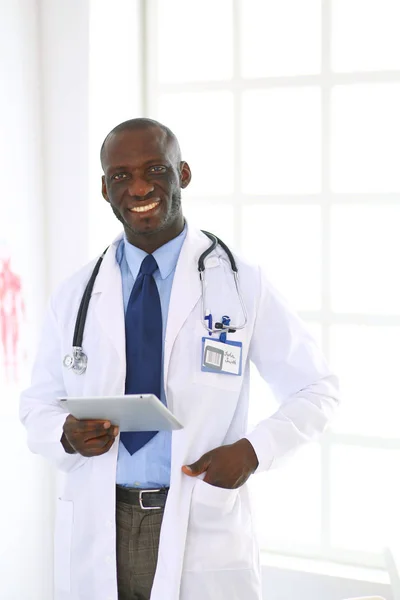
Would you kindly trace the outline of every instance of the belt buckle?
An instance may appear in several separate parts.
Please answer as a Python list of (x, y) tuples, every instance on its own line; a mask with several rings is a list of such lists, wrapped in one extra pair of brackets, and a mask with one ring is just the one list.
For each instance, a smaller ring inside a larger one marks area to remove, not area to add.
[(140, 490), (139, 495), (139, 504), (141, 509), (144, 510), (153, 510), (160, 509), (163, 507), (159, 506), (151, 507), (147, 507), (143, 506), (143, 494), (146, 493), (157, 493), (161, 491), (161, 489), (143, 489), (145, 490)]

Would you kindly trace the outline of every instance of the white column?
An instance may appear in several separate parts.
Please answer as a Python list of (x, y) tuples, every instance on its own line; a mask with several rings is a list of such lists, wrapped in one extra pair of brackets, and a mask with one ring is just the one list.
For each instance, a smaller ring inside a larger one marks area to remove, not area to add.
[(89, 52), (89, 0), (40, 0), (42, 74), (43, 78), (43, 104), (44, 126), (43, 149), (43, 176), (46, 213), (46, 236), (48, 280), (49, 289), (53, 290), (58, 283), (85, 263), (87, 258), (88, 202), (88, 122), (89, 108), (88, 104)]
[[(28, 385), (45, 306), (49, 295), (59, 283), (88, 260), (90, 239), (96, 252), (101, 250), (96, 243), (109, 243), (109, 232), (120, 227), (99, 194), (100, 169), (98, 155), (102, 139), (109, 129), (122, 120), (141, 115), (140, 1), (132, 0), (99, 1), (79, 0), (2, 0), (0, 26), (0, 163), (2, 185), (0, 199), (0, 273), (3, 258), (11, 257), (11, 267), (22, 286), (21, 293), (16, 292), (17, 301), (23, 299), (26, 313), (19, 321), (19, 371), (17, 380), (7, 380), (4, 351), (0, 340), (0, 418), (3, 425), (0, 441), (0, 466), (2, 477), (0, 500), (0, 529), (2, 536), (0, 547), (0, 563), (1, 597), (8, 600), (53, 600), (53, 527), (55, 491), (55, 474), (44, 460), (28, 452), (24, 430), (18, 420), (19, 390)], [(103, 210), (104, 220), (98, 218), (98, 210)]]
[[(39, 457), (32, 455), (27, 449), (24, 430), (18, 419), (19, 392), (22, 387), (27, 385), (33, 354), (37, 345), (39, 325), (42, 317), (46, 294), (44, 231), (43, 225), (42, 140), (38, 7), (35, 0), (2, 0), (0, 24), (0, 156), (1, 185), (0, 204), (0, 280), (6, 271), (12, 272), (0, 294), (0, 332), (5, 324), (6, 340), (0, 335), (0, 420), (2, 424), (2, 433), (0, 437), (0, 529), (1, 533), (0, 564), (1, 597), (8, 600), (52, 600), (52, 586), (51, 567), (52, 555), (51, 522), (52, 516), (51, 499), (52, 477), (49, 466)], [(10, 342), (15, 333), (19, 339), (14, 352)], [(10, 260), (9, 267), (5, 267), (4, 259)]]

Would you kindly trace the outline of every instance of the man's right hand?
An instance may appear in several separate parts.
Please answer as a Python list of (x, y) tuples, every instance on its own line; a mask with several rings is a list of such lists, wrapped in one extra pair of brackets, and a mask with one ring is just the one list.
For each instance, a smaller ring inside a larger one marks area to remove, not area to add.
[(110, 421), (98, 420), (79, 420), (69, 414), (63, 426), (63, 434), (60, 440), (66, 452), (70, 454), (78, 453), (86, 457), (92, 457), (101, 455), (107, 452), (112, 446), (119, 431), (119, 427), (111, 425)]

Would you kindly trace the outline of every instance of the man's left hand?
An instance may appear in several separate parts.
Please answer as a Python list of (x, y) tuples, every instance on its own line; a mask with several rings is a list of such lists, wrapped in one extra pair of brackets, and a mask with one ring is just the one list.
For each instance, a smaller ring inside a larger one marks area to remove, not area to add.
[(189, 476), (196, 477), (205, 472), (204, 482), (217, 487), (230, 489), (234, 489), (242, 486), (256, 469), (258, 465), (258, 458), (251, 443), (245, 437), (233, 444), (219, 447), (208, 452), (193, 464), (182, 467), (182, 471)]

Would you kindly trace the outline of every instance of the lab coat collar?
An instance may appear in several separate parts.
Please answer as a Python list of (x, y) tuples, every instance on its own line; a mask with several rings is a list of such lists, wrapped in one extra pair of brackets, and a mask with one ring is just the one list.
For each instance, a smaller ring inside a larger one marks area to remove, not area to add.
[[(201, 296), (201, 287), (198, 269), (198, 260), (200, 255), (209, 247), (210, 241), (202, 232), (192, 227), (188, 224), (187, 234), (179, 257), (174, 277), (171, 294), (165, 339), (164, 354), (164, 381), (168, 382), (168, 375), (170, 358), (174, 343), (178, 334), (191, 312), (195, 307)], [(169, 405), (172, 409), (173, 399), (169, 398)]]
[[(198, 269), (198, 258), (209, 247), (210, 241), (202, 232), (191, 227), (188, 223), (186, 236), (178, 260), (172, 286), (164, 349), (164, 381), (167, 381), (169, 363), (174, 342), (180, 330), (201, 296), (201, 288)], [(119, 265), (116, 259), (116, 250), (123, 237), (122, 232), (112, 243), (106, 252), (93, 289), (92, 295), (101, 294), (96, 307), (96, 311), (99, 323), (118, 351), (121, 359), (125, 361), (125, 339), (121, 273)]]
[[(108, 248), (105, 254), (99, 271), (94, 284), (92, 294), (100, 293), (109, 289), (112, 283), (115, 284), (118, 272), (121, 279), (119, 264), (116, 262), (116, 251), (124, 235), (122, 231), (113, 241)], [(112, 282), (110, 280), (110, 274), (112, 274)]]
[[(172, 242), (178, 240), (181, 236), (185, 236), (179, 256), (174, 281), (174, 285), (177, 278), (178, 268), (181, 262), (185, 265), (185, 269), (190, 271), (191, 278), (196, 280), (196, 284), (199, 284), (198, 264), (198, 259), (200, 255), (205, 249), (209, 247), (210, 241), (201, 231), (191, 226), (186, 221), (186, 225), (184, 231), (176, 238)], [(94, 284), (92, 294), (104, 292), (110, 288), (110, 273), (113, 274), (113, 280), (117, 279), (118, 271), (120, 276), (120, 268), (116, 258), (117, 249), (124, 237), (124, 232), (121, 232), (113, 241), (108, 248), (104, 256), (102, 264)], [(160, 272), (163, 279), (168, 276), (172, 269), (168, 271), (170, 265), (168, 260), (160, 266)], [(219, 254), (218, 248), (210, 257), (214, 254)], [(154, 254), (156, 259), (158, 250)], [(170, 242), (163, 247), (169, 246)], [(183, 265), (180, 269), (182, 272)]]
[(122, 280), (120, 268), (115, 256), (117, 248), (122, 238), (122, 234), (114, 240), (105, 254), (93, 288), (92, 296), (98, 295), (97, 301), (95, 305), (95, 312), (99, 327), (106, 335), (118, 353), (122, 365), (125, 365), (125, 329), (124, 310), (122, 290)]

